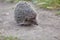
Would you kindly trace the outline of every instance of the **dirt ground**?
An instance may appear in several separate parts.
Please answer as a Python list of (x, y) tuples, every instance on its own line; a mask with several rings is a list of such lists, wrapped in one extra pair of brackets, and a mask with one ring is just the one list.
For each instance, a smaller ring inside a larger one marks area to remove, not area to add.
[(37, 20), (39, 25), (37, 26), (25, 27), (17, 26), (17, 25), (14, 19), (14, 12), (13, 14), (14, 9), (11, 7), (15, 6), (15, 4), (1, 3), (0, 4), (0, 34), (10, 36), (8, 35), (16, 36), (22, 39), (23, 40), (60, 40), (60, 16), (55, 16), (54, 12), (55, 14), (57, 10), (52, 10), (42, 9), (42, 8), (38, 10), (38, 11), (37, 15), (38, 13)]

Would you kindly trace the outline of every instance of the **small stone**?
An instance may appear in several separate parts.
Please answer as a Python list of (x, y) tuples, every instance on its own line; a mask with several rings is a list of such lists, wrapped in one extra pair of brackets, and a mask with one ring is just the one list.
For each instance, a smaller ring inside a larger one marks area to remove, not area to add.
[(7, 17), (9, 14), (10, 13), (6, 13)]

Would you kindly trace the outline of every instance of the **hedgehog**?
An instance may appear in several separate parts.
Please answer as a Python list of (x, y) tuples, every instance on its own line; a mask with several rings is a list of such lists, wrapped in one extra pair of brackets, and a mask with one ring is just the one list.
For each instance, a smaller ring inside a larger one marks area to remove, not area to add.
[(16, 6), (14, 11), (14, 15), (16, 16), (14, 16), (16, 23), (17, 23), (22, 26), (27, 26), (34, 25), (38, 25), (37, 22), (37, 18), (36, 20), (37, 15), (37, 11), (36, 13), (35, 9), (33, 9), (32, 5), (28, 2), (24, 1), (20, 1)]

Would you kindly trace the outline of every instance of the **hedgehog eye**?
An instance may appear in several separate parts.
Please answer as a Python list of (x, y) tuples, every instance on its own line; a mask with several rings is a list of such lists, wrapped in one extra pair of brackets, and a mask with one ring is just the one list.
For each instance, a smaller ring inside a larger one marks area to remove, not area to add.
[(27, 17), (25, 20), (26, 21), (28, 21)]

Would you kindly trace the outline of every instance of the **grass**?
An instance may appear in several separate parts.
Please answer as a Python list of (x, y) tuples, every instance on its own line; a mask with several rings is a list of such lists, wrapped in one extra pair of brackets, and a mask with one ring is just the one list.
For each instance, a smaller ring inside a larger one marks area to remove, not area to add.
[(60, 15), (60, 11), (58, 11), (57, 13), (56, 11), (56, 16), (59, 16)]
[(60, 0), (32, 0), (34, 4), (35, 3), (37, 6), (45, 8), (52, 9), (60, 8)]
[(21, 40), (17, 37), (11, 36), (4, 36), (0, 35), (0, 40)]

